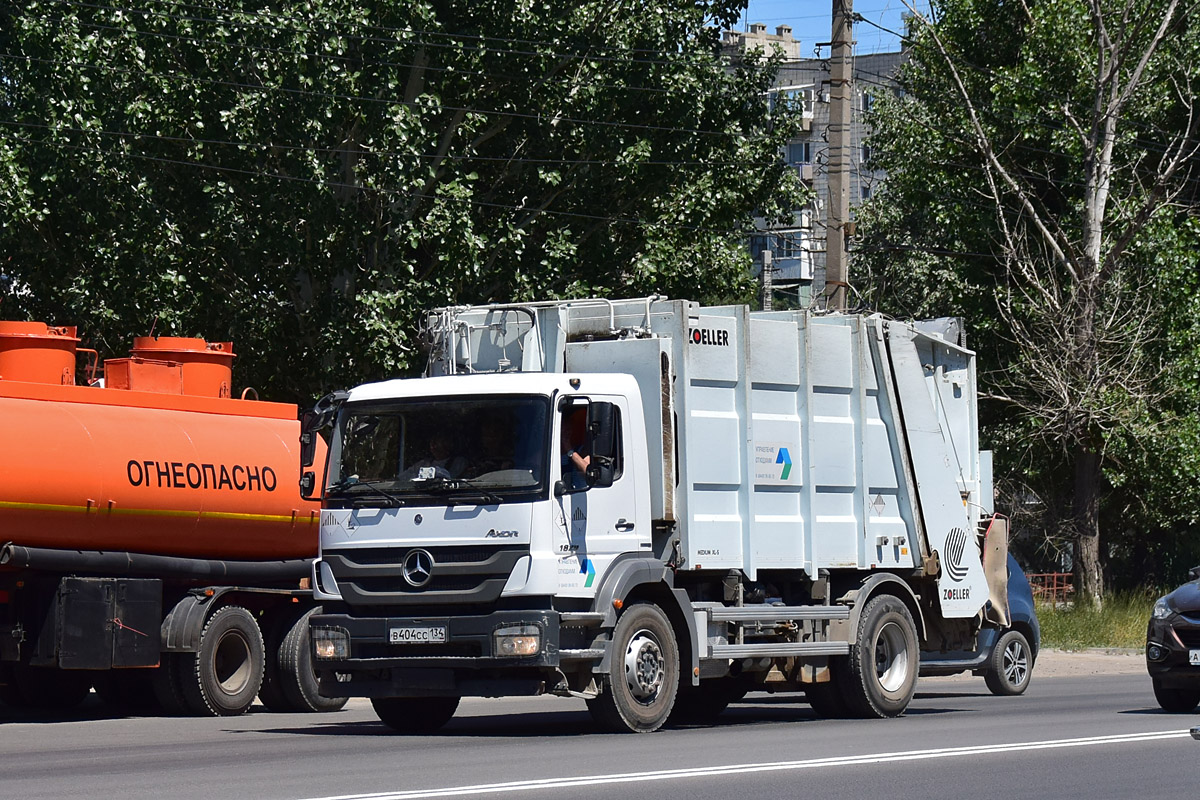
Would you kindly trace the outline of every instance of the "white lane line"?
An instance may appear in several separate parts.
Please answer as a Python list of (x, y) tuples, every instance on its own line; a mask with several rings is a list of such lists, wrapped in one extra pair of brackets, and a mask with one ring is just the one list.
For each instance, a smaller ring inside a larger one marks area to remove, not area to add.
[(824, 758), (799, 761), (754, 763), (618, 774), (569, 777), (428, 789), (330, 796), (306, 800), (413, 800), (566, 788), (704, 777), (876, 764), (938, 758), (948, 758), (1028, 751), (1156, 741), (1179, 738), (1190, 738), (1190, 730), (1179, 730), (1002, 744)]

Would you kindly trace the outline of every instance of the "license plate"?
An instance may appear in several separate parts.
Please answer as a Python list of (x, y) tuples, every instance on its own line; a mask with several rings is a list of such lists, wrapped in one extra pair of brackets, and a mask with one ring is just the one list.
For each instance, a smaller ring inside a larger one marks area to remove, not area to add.
[(1192, 649), (1189, 653), (1189, 663), (1192, 665), (1196, 665), (1200, 666), (1200, 649)]
[(393, 644), (429, 644), (446, 642), (446, 626), (406, 626), (404, 627), (394, 627), (389, 629), (389, 641)]

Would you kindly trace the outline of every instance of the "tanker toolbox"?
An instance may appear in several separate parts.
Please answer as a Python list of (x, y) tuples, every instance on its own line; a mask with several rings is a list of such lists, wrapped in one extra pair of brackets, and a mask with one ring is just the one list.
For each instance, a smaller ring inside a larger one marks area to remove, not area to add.
[(64, 669), (103, 669), (129, 667), (153, 667), (159, 663), (162, 614), (162, 581), (157, 579), (63, 577), (59, 581), (37, 629), (35, 647), (29, 662), (36, 666), (57, 666)]

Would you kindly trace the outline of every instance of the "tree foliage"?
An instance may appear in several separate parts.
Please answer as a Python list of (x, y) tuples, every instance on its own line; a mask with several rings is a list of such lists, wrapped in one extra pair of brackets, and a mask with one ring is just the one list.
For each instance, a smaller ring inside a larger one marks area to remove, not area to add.
[(951, 313), (969, 316), (979, 337), (988, 416), (1012, 506), (1037, 509), (1046, 542), (1070, 544), (1082, 596), (1098, 597), (1104, 556), (1115, 554), (1149, 525), (1159, 530), (1188, 523), (1195, 514), (1176, 492), (1179, 478), (1196, 475), (1195, 368), (1197, 345), (1191, 296), (1195, 281), (1194, 169), (1200, 108), (1195, 105), (1199, 38), (1177, 0), (942, 0), (911, 29), (911, 60), (901, 78), (906, 93), (879, 106), (875, 153), (888, 174), (887, 192), (862, 216), (868, 233), (863, 253), (876, 303), (918, 313)]
[(331, 388), (421, 365), (414, 325), (420, 310), (442, 304), (658, 291), (703, 300), (745, 298), (752, 290), (741, 239), (755, 208), (771, 216), (797, 205), (798, 186), (776, 154), (798, 123), (794, 111), (762, 102), (776, 66), (771, 59), (750, 59), (731, 71), (722, 60), (715, 27), (733, 23), (739, 8), (731, 1), (592, 2), (464, 0), (436, 4), (340, 0), (129, 3), (33, 0), (0, 11), (0, 271), (9, 278), (2, 314), (80, 325), (104, 353), (123, 355), (131, 336), (150, 332), (236, 340), (240, 377), (276, 399), (304, 399)]

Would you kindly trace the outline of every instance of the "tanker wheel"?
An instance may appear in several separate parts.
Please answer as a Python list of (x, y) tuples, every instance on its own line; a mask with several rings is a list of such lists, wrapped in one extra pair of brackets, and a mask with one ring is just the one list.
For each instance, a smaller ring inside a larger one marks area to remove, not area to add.
[(349, 701), (347, 697), (332, 698), (320, 695), (318, 678), (314, 669), (310, 643), (309, 618), (320, 609), (314, 608), (296, 618), (290, 616), (278, 618), (266, 639), (266, 666), (259, 696), (265, 706), (273, 711), (288, 712), (327, 712), (340, 710)]
[(611, 732), (653, 732), (663, 725), (672, 711), (679, 682), (679, 653), (674, 631), (665, 614), (656, 605), (641, 603), (628, 607), (618, 621), (612, 636), (612, 666), (599, 695), (587, 701), (588, 709), (600, 727)]
[(189, 715), (190, 711), (182, 689), (185, 656), (190, 655), (183, 653), (165, 652), (160, 654), (160, 665), (151, 672), (150, 683), (155, 700), (163, 713), (173, 716)]
[(697, 687), (681, 682), (676, 696), (675, 703), (667, 722), (668, 725), (695, 724), (704, 724), (713, 722), (730, 704), (744, 697), (751, 688), (751, 682), (742, 676), (727, 676), (703, 681)]
[(155, 710), (158, 704), (153, 685), (156, 669), (130, 669), (110, 670), (98, 676), (94, 683), (95, 691), (102, 701), (116, 709), (130, 712), (143, 713)]
[(187, 709), (192, 714), (214, 716), (234, 716), (246, 712), (258, 694), (264, 671), (265, 649), (261, 633), (253, 615), (241, 606), (225, 606), (213, 613), (203, 628), (197, 652), (180, 654), (177, 672)]
[(51, 667), (35, 667), (24, 664), (13, 664), (2, 693), (4, 703), (14, 709), (24, 709), (44, 711), (64, 711), (72, 709), (81, 704), (90, 693), (93, 673), (79, 670), (62, 670)]
[(895, 717), (904, 713), (914, 693), (919, 670), (919, 648), (915, 626), (908, 608), (901, 599), (892, 595), (880, 595), (870, 600), (862, 612), (855, 640), (851, 647), (846, 670), (836, 682), (843, 690), (846, 704), (853, 715), (863, 718)]

